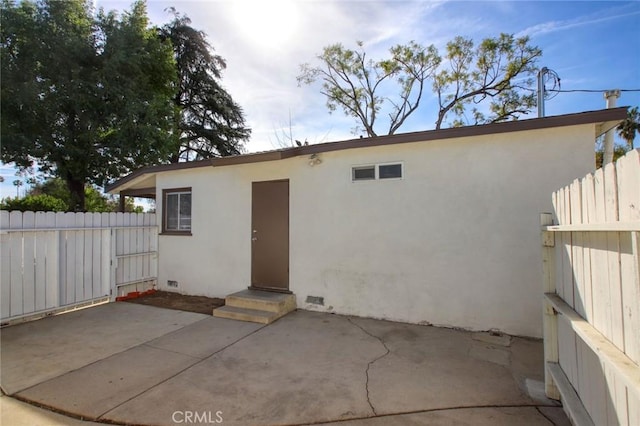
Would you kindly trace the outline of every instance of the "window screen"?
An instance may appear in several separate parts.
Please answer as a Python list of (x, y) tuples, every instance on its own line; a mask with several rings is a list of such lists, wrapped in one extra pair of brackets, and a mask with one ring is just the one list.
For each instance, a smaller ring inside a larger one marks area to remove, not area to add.
[(367, 166), (365, 167), (356, 167), (352, 168), (352, 178), (354, 181), (365, 180), (371, 180), (375, 179), (375, 166)]
[(164, 219), (165, 231), (180, 232), (189, 232), (191, 229), (191, 204), (192, 194), (188, 191), (173, 191), (167, 190), (165, 194)]
[(383, 179), (400, 178), (402, 177), (402, 164), (390, 164), (388, 165), (379, 165), (379, 179)]

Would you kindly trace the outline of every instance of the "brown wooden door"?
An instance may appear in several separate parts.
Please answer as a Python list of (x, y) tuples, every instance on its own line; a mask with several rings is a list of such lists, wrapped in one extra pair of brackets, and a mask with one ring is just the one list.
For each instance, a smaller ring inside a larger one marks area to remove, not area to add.
[(269, 290), (288, 291), (289, 287), (289, 180), (279, 180), (277, 181), (253, 182), (252, 187), (252, 287)]

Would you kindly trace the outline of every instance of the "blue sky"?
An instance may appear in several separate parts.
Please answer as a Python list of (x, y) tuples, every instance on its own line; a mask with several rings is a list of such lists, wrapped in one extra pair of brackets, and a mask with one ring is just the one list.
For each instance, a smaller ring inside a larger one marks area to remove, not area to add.
[[(249, 152), (279, 148), (278, 136), (284, 130), (288, 131), (290, 114), (294, 138), (313, 143), (351, 138), (355, 121), (338, 111), (329, 115), (318, 86), (298, 87), (296, 80), (301, 62), (312, 62), (323, 46), (338, 42), (353, 48), (357, 39), (363, 41), (370, 58), (381, 58), (390, 46), (414, 40), (423, 44), (434, 44), (442, 53), (447, 42), (457, 35), (470, 37), (477, 41), (503, 32), (531, 36), (531, 43), (544, 50), (539, 65), (552, 69), (560, 76), (563, 90), (640, 89), (640, 2), (598, 1), (439, 1), (417, 2), (406, 1), (252, 0), (214, 1), (170, 1), (148, 0), (148, 12), (153, 23), (160, 25), (171, 19), (165, 8), (172, 6), (191, 18), (193, 26), (206, 32), (215, 51), (228, 61), (222, 83), (244, 110), (248, 124), (253, 130), (251, 141), (245, 146)], [(546, 102), (546, 115), (554, 115), (600, 109), (606, 105), (602, 93), (579, 93), (561, 93)], [(437, 110), (435, 100), (429, 92), (423, 99), (422, 106), (399, 132), (433, 129)], [(15, 195), (14, 170), (3, 165), (0, 172), (5, 179), (1, 196)], [(98, 7), (121, 10), (130, 8), (130, 1), (94, 0)], [(623, 92), (617, 105), (640, 105), (640, 92)]]

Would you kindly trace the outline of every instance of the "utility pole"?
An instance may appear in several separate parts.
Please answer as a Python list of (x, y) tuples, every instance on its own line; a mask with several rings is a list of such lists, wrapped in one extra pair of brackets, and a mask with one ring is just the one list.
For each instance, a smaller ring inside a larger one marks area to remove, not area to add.
[(537, 93), (537, 97), (538, 117), (541, 118), (545, 116), (545, 107), (544, 103), (545, 95), (545, 89), (544, 76), (548, 73), (549, 69), (546, 67), (544, 67), (539, 70), (537, 77), (537, 86), (538, 90)]
[[(613, 162), (614, 146), (614, 129), (611, 129), (606, 132), (604, 140), (603, 166), (612, 162)], [(608, 109), (616, 107), (616, 102), (620, 94), (620, 90), (614, 90), (604, 91), (604, 97), (606, 101), (606, 108)]]

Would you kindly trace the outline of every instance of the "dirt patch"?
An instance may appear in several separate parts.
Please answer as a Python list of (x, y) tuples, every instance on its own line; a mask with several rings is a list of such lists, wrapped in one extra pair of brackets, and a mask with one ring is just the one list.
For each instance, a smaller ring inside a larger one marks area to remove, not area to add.
[(172, 292), (156, 291), (155, 293), (146, 295), (136, 298), (127, 300), (127, 302), (153, 306), (170, 309), (180, 310), (205, 314), (212, 315), (213, 309), (224, 305), (224, 299), (218, 298), (211, 298), (203, 296), (196, 296), (184, 295)]

